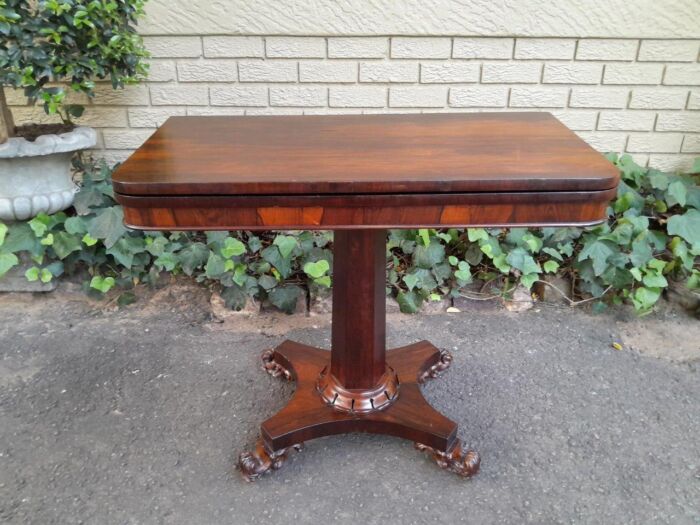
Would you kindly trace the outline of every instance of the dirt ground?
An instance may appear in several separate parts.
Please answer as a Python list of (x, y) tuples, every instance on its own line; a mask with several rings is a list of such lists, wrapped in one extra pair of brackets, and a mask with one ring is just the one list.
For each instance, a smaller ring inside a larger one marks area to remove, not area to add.
[(206, 289), (178, 281), (156, 292), (143, 291), (138, 302), (125, 308), (89, 299), (69, 284), (48, 295), (0, 294), (0, 523), (94, 524), (345, 523), (700, 523), (700, 322), (665, 304), (656, 313), (640, 319), (623, 307), (597, 316), (585, 310), (539, 303), (529, 312), (511, 313), (493, 303), (451, 314), (387, 316), (390, 347), (425, 339), (454, 353), (454, 363), (446, 375), (425, 385), (427, 400), (460, 425), (459, 437), (482, 454), (482, 471), (468, 482), (438, 468), (407, 442), (390, 437), (356, 434), (312, 440), (279, 471), (248, 485), (233, 468), (237, 454), (253, 445), (261, 421), (283, 406), (294, 386), (268, 376), (259, 368), (259, 352), (289, 338), (318, 346), (329, 346), (330, 316), (227, 314), (212, 302)]

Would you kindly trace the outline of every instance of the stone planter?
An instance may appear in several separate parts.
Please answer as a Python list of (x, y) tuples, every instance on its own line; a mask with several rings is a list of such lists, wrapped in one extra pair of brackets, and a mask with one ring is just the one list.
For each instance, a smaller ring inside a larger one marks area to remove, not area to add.
[(92, 128), (78, 127), (68, 133), (43, 135), (32, 142), (20, 137), (12, 137), (6, 142), (0, 145), (0, 221), (26, 220), (42, 213), (51, 214), (69, 207), (73, 202), (77, 187), (72, 180), (70, 168), (70, 159), (75, 151), (92, 147), (96, 144), (96, 133)]

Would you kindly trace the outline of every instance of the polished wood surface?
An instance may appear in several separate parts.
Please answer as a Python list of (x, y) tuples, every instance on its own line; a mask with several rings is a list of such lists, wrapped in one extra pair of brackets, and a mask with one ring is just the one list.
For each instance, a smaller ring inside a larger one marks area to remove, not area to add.
[(241, 454), (238, 465), (246, 480), (253, 481), (269, 471), (280, 468), (292, 448), (299, 450), (304, 442), (320, 437), (353, 432), (360, 432), (390, 435), (414, 441), (418, 449), (429, 451), (439, 466), (465, 477), (473, 476), (480, 467), (480, 457), (473, 451), (464, 449), (457, 435), (457, 424), (438, 412), (426, 401), (421, 392), (420, 383), (435, 377), (452, 361), (448, 354), (441, 352), (427, 341), (423, 341), (387, 351), (387, 364), (395, 370), (400, 380), (400, 390), (393, 403), (382, 409), (363, 414), (337, 410), (319, 396), (316, 387), (319, 374), (328, 367), (331, 357), (328, 351), (286, 340), (272, 352), (264, 354), (266, 369), (278, 371), (272, 375), (283, 376), (296, 382), (295, 393), (287, 405), (276, 414), (262, 423), (260, 440), (252, 451)]
[(333, 270), (336, 282), (333, 287), (332, 332), (331, 346), (333, 350), (330, 371), (346, 389), (370, 389), (376, 386), (386, 371), (385, 348), (386, 247), (387, 230), (365, 230), (335, 231), (333, 242)]
[(126, 226), (142, 229), (196, 230), (223, 230), (316, 229), (399, 228), (487, 226), (491, 227), (522, 226), (590, 225), (600, 222), (605, 216), (605, 209), (617, 193), (615, 188), (601, 191), (444, 194), (355, 195), (225, 196), (199, 196), (159, 197), (117, 195), (117, 199), (124, 207)]
[(538, 112), (499, 113), (378, 115), (170, 117), (114, 174), (113, 181), (116, 193), (131, 195), (240, 195), (418, 193), (605, 190), (617, 186), (618, 172), (612, 165), (549, 113)]

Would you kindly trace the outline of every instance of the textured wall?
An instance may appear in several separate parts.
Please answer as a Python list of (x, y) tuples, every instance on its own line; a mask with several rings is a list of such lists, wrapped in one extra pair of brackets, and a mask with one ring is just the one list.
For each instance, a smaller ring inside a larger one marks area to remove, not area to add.
[[(81, 122), (98, 128), (101, 154), (110, 160), (123, 160), (170, 115), (235, 115), (403, 112), (546, 110), (553, 113), (599, 151), (628, 151), (641, 163), (668, 170), (686, 168), (700, 152), (700, 39), (687, 38), (699, 24), (700, 1), (617, 2), (568, 1), (566, 14), (544, 1), (500, 2), (475, 0), (451, 1), (352, 1), (218, 2), (172, 1), (152, 0), (146, 26), (146, 43), (152, 54), (150, 81), (117, 93), (102, 85)], [(47, 120), (39, 107), (27, 107), (19, 93), (7, 92), (17, 121)], [(324, 34), (372, 33), (378, 31), (410, 33), (414, 36), (288, 36), (295, 33)], [(517, 34), (513, 37), (463, 36), (472, 33)], [(449, 10), (460, 7), (480, 16), (457, 16)], [(461, 36), (415, 36), (420, 33), (454, 33)], [(605, 35), (619, 38), (584, 38), (580, 35)], [(547, 38), (523, 37), (527, 34), (546, 34)], [(621, 9), (614, 17), (610, 9)], [(578, 37), (553, 37), (560, 34)]]
[(143, 26), (144, 34), (200, 34), (364, 36), (371, 35), (396, 35), (533, 36), (666, 38), (672, 35), (677, 38), (697, 37), (700, 18), (699, 0), (510, 0), (287, 0), (279, 1), (221, 0), (151, 0), (147, 6), (148, 17)]

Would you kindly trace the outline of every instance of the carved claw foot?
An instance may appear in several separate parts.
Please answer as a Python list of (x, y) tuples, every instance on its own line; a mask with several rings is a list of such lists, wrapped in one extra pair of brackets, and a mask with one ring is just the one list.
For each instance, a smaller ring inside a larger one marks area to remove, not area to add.
[(274, 377), (279, 377), (283, 376), (287, 380), (291, 380), (291, 375), (290, 371), (285, 368), (280, 364), (274, 360), (274, 355), (275, 351), (271, 349), (267, 349), (262, 353), (261, 357), (263, 364), (263, 369), (269, 374)]
[(418, 377), (418, 382), (422, 383), (429, 379), (437, 378), (438, 376), (448, 368), (449, 368), (452, 362), (453, 358), (450, 352), (446, 350), (440, 350), (440, 357), (437, 363), (433, 365)]
[(255, 451), (241, 453), (239, 457), (238, 467), (242, 474), (245, 481), (252, 482), (256, 480), (262, 475), (272, 470), (276, 470), (282, 467), (287, 458), (291, 447), (298, 452), (304, 447), (300, 444), (274, 452), (269, 452), (260, 438), (256, 443)]
[(476, 451), (472, 450), (464, 451), (461, 442), (457, 441), (455, 445), (450, 451), (444, 452), (438, 451), (425, 445), (419, 443), (415, 443), (416, 449), (429, 453), (436, 462), (438, 466), (464, 477), (470, 477), (476, 474), (480, 467), (480, 456)]

